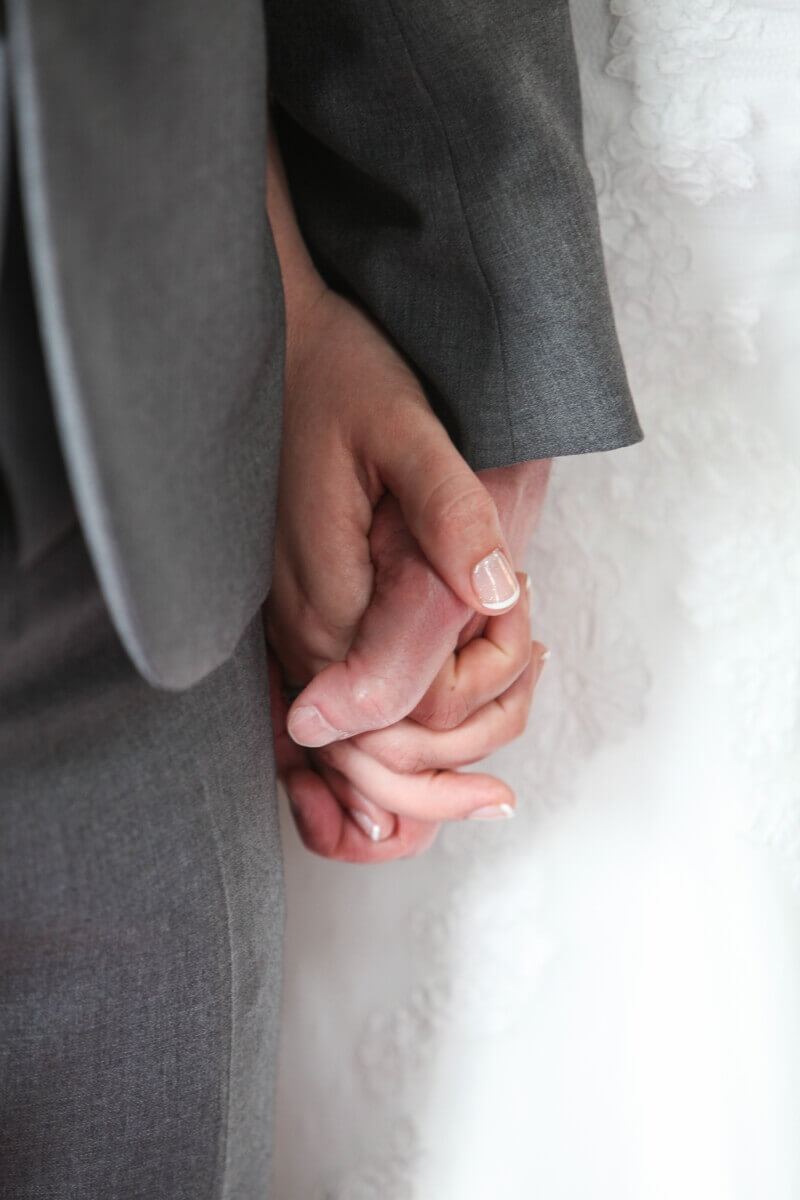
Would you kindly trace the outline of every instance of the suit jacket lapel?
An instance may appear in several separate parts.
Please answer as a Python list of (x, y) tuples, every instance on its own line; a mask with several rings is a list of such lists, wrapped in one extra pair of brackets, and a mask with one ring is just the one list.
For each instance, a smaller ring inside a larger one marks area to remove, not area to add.
[(98, 576), (121, 637), (144, 675), (179, 687), (206, 672), (229, 652), (268, 586), (271, 516), (280, 422), (283, 340), (281, 281), (265, 211), (266, 53), (260, 0), (8, 0), (11, 87), (33, 272), (57, 422), (78, 510)]

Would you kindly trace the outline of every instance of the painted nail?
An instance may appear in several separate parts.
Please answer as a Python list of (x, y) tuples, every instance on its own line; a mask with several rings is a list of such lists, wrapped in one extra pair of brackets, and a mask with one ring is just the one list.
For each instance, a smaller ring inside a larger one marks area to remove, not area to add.
[(535, 673), (534, 686), (536, 686), (544, 670), (545, 665), (551, 655), (550, 649), (541, 643), (534, 641), (532, 644), (532, 653), (534, 657), (534, 669)]
[(348, 736), (336, 729), (327, 722), (315, 706), (301, 706), (292, 713), (287, 726), (288, 732), (295, 743), (307, 747), (320, 747)]
[(480, 807), (469, 814), (467, 818), (485, 820), (489, 819), (510, 818), (514, 817), (514, 809), (509, 803), (502, 803), (498, 805), (489, 805)]
[(501, 550), (495, 550), (475, 566), (472, 573), (473, 586), (476, 594), (483, 607), (495, 611), (503, 611), (513, 606), (520, 594), (519, 583), (510, 563)]
[(530, 577), (526, 572), (525, 577), (525, 586), (526, 594), (529, 604), (532, 596), (532, 586)]
[(383, 836), (380, 826), (371, 820), (364, 812), (351, 808), (348, 810), (349, 814), (371, 841), (376, 842), (382, 840)]

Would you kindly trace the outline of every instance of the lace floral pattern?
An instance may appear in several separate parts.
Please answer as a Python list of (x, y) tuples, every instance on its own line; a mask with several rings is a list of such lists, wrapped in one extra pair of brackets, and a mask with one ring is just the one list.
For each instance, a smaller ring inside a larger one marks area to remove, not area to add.
[(619, 19), (611, 39), (612, 54), (606, 69), (608, 74), (632, 84), (636, 98), (627, 125), (611, 137), (607, 149), (614, 162), (631, 167), (639, 193), (644, 195), (645, 177), (652, 172), (665, 190), (701, 205), (722, 194), (732, 194), (755, 185), (753, 161), (740, 142), (751, 131), (752, 119), (747, 105), (739, 100), (724, 75), (725, 51), (729, 43), (758, 34), (759, 17), (733, 0), (612, 0), (611, 11)]
[[(745, 54), (764, 28), (765, 10), (736, 0), (610, 0), (611, 29), (602, 86), (626, 88), (628, 103), (610, 105), (614, 124), (605, 127), (603, 107), (586, 109), (586, 145), (597, 194), (610, 287), (625, 361), (647, 438), (631, 450), (557, 462), (546, 512), (527, 565), (533, 581), (537, 633), (554, 651), (537, 692), (534, 720), (523, 742), (498, 756), (492, 766), (514, 782), (520, 800), (513, 827), (462, 824), (445, 827), (429, 856), (429, 875), (402, 923), (409, 962), (407, 995), (367, 1013), (356, 1038), (353, 1070), (372, 1115), (384, 1113), (385, 1150), (319, 1191), (319, 1200), (425, 1200), (415, 1181), (426, 1152), (414, 1115), (427, 1073), (451, 1033), (491, 1040), (528, 1020), (544, 968), (558, 952), (533, 870), (542, 829), (573, 801), (581, 775), (596, 752), (632, 736), (647, 719), (654, 667), (632, 604), (631, 570), (663, 578), (663, 603), (672, 604), (689, 637), (702, 636), (719, 696), (731, 706), (730, 752), (748, 776), (745, 808), (729, 816), (740, 832), (775, 854), (800, 889), (800, 472), (760, 413), (757, 379), (762, 356), (762, 305), (743, 272), (724, 287), (697, 287), (704, 215), (740, 200), (759, 185), (752, 105), (728, 70), (731, 56)], [(576, 18), (601, 0), (572, 0)]]
[(369, 1161), (352, 1170), (331, 1188), (326, 1186), (319, 1190), (314, 1200), (414, 1200), (413, 1174), (421, 1155), (418, 1136), (411, 1121), (405, 1117), (395, 1118), (384, 1150), (375, 1154)]
[(627, 122), (592, 159), (609, 276), (625, 358), (648, 435), (640, 453), (626, 460), (624, 472), (610, 462), (605, 503), (647, 538), (668, 539), (684, 561), (679, 596), (686, 617), (714, 644), (719, 689), (742, 696), (730, 743), (747, 761), (751, 776), (748, 811), (737, 814), (743, 829), (778, 851), (796, 885), (800, 885), (800, 701), (800, 541), (800, 472), (773, 432), (762, 424), (755, 386), (748, 402), (738, 395), (741, 372), (758, 366), (760, 307), (744, 290), (709, 309), (695, 308), (692, 252), (675, 214), (690, 222), (690, 209), (747, 191), (757, 184), (757, 171), (749, 143), (754, 117), (726, 70), (727, 56), (756, 40), (764, 25), (764, 11), (730, 0), (611, 0), (616, 18), (607, 73), (632, 85), (636, 99)]

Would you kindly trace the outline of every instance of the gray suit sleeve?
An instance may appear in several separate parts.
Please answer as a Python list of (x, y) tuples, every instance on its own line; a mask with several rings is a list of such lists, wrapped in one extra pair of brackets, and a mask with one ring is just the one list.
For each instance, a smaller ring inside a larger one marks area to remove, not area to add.
[(377, 318), (413, 366), (437, 412), (474, 470), (544, 457), (611, 449), (642, 439), (619, 351), (605, 276), (592, 183), (583, 157), (579, 89), (567, 0), (265, 0), (274, 116), (301, 227), (321, 271), (333, 285), (356, 298)]

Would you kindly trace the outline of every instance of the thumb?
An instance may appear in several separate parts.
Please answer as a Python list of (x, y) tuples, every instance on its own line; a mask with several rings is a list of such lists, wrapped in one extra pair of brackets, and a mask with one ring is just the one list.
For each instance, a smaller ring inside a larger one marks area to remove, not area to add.
[(345, 660), (327, 666), (311, 681), (292, 704), (287, 720), (289, 734), (300, 746), (319, 747), (362, 732), (389, 727), (413, 711), (453, 649), (469, 612), (426, 560), (405, 525), (394, 498), (386, 496), (376, 511), (371, 543), (375, 561), (375, 588)]
[(366, 448), (387, 489), (396, 497), (407, 524), (431, 565), (462, 601), (479, 614), (496, 614), (511, 609), (519, 598), (520, 591), (512, 559), (492, 497), (456, 449), (443, 426), (426, 405), (413, 406), (409, 420), (403, 423), (402, 436), (385, 438)]

